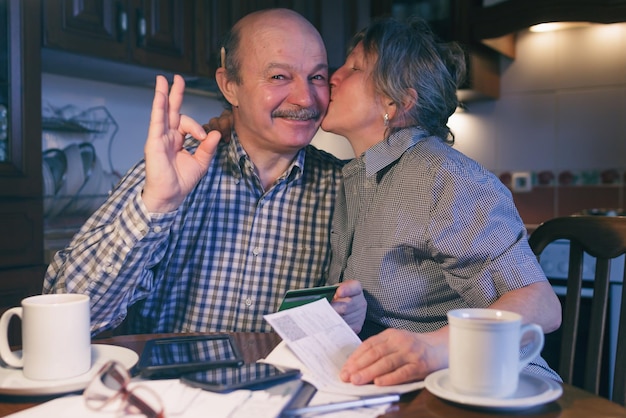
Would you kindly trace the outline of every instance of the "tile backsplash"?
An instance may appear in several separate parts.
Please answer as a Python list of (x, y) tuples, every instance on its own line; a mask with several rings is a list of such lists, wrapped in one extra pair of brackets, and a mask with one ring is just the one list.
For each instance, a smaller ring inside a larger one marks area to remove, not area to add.
[(522, 189), (540, 186), (586, 186), (609, 185), (620, 185), (626, 182), (626, 173), (615, 167), (610, 169), (584, 170), (564, 170), (559, 172), (555, 172), (548, 170), (544, 170), (536, 172), (512, 172), (506, 171), (499, 173), (499, 177), (502, 182), (514, 191), (529, 191)]
[(498, 173), (500, 180), (512, 190), (514, 200), (524, 222), (530, 225), (536, 225), (556, 216), (565, 216), (587, 212), (597, 213), (622, 214), (626, 206), (624, 200), (626, 192), (626, 173), (616, 169), (607, 169), (603, 170), (593, 170), (573, 171), (565, 170), (559, 173), (554, 173), (549, 171), (529, 172), (529, 185), (515, 184), (515, 173), (507, 172)]
[(624, 209), (624, 185), (612, 186), (598, 185), (600, 186), (542, 186), (534, 188), (529, 192), (513, 192), (513, 198), (521, 216), (526, 224), (535, 225), (557, 216), (566, 216), (588, 212), (596, 212), (600, 213), (613, 212), (617, 214), (622, 214)]

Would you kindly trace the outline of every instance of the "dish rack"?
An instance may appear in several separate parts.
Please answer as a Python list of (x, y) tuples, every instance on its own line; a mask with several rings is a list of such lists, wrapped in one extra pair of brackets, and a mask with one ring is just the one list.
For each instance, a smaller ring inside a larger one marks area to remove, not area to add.
[(72, 104), (61, 108), (55, 108), (48, 105), (49, 111), (42, 118), (42, 130), (47, 131), (73, 132), (77, 133), (94, 134), (104, 134), (110, 131), (113, 126), (115, 131), (112, 135), (117, 131), (117, 124), (107, 108), (103, 106), (92, 107), (80, 112), (76, 113), (76, 109)]
[[(44, 215), (47, 220), (65, 217), (78, 217), (83, 219), (90, 215), (103, 203), (110, 191), (119, 180), (120, 175), (114, 170), (111, 159), (111, 145), (119, 127), (106, 107), (98, 106), (81, 111), (71, 104), (57, 109), (47, 104), (42, 115), (42, 129), (45, 139), (44, 143), (49, 142), (53, 145), (43, 151)], [(93, 141), (104, 138), (107, 140), (109, 170), (105, 170), (96, 152)]]

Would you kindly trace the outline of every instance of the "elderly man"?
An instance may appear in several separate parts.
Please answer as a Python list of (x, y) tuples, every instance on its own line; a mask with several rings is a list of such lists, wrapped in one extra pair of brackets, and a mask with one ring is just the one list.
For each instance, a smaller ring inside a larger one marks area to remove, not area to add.
[[(330, 229), (333, 207), (341, 177), (341, 161), (309, 145), (325, 113), (329, 100), (327, 59), (324, 44), (317, 30), (300, 15), (288, 9), (271, 9), (250, 14), (235, 24), (224, 45), (222, 66), (215, 75), (225, 99), (232, 105), (234, 125), (231, 141), (223, 142), (217, 132), (206, 134), (200, 124), (180, 114), (184, 88), (183, 78), (176, 76), (168, 95), (168, 81), (158, 76), (144, 159), (131, 169), (101, 208), (93, 214), (67, 248), (57, 252), (45, 276), (44, 293), (74, 292), (90, 294), (93, 334), (118, 326), (126, 316), (130, 306), (135, 305), (128, 332), (269, 331), (262, 315), (275, 311), (286, 290), (325, 284), (330, 261)], [(364, 319), (365, 303), (359, 282), (350, 280), (339, 287), (333, 306), (357, 332)]]

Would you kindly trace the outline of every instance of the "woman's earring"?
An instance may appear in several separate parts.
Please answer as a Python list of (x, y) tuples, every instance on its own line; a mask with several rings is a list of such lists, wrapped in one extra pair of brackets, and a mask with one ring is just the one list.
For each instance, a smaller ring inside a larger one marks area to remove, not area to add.
[(389, 124), (389, 116), (387, 112), (384, 116), (384, 125), (386, 128)]

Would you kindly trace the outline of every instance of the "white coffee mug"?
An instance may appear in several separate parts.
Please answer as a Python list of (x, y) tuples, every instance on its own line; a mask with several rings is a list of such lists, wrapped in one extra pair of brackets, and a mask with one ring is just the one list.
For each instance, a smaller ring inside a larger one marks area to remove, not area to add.
[[(0, 357), (9, 366), (23, 369), (24, 377), (35, 380), (55, 380), (71, 378), (87, 372), (91, 368), (90, 311), (89, 296), (80, 294), (48, 294), (29, 297), (22, 300), (21, 307), (15, 307), (6, 311), (0, 319)], [(8, 329), (10, 321), (13, 316), (21, 317), (22, 351), (21, 358), (11, 351), (8, 340)]]
[[(521, 324), (521, 316), (516, 313), (494, 309), (467, 308), (449, 311), (447, 315), (449, 324), (449, 375), (452, 388), (458, 393), (484, 397), (502, 398), (514, 394), (517, 389), (520, 371), (531, 361), (539, 356), (544, 344), (544, 336), (542, 328), (536, 324)], [(529, 342), (524, 356), (520, 357), (522, 339)]]

